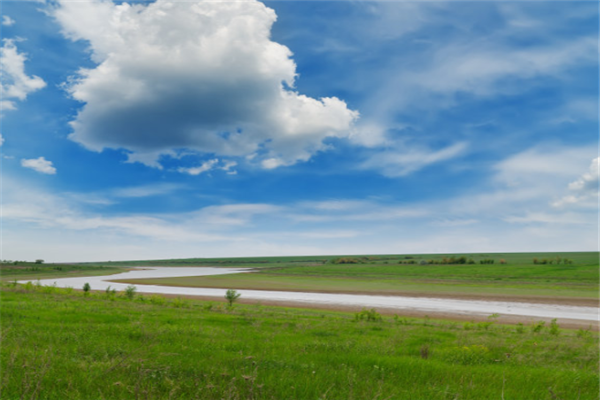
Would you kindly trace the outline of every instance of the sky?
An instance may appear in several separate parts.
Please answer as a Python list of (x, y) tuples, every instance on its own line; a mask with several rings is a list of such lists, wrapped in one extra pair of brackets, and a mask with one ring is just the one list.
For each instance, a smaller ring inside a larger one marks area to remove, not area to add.
[(247, 256), (558, 251), (598, 251), (599, 5), (592, 1), (453, 2), (351, 1), (139, 1), (1, 1), (1, 85), (0, 138), (2, 191), (2, 260), (90, 261)]

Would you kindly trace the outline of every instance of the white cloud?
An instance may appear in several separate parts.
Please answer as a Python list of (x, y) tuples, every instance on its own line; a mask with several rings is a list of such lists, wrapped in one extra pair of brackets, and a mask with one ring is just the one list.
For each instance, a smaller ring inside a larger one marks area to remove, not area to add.
[(580, 147), (557, 147), (540, 145), (512, 156), (498, 163), (495, 168), (497, 181), (508, 186), (529, 188), (537, 186), (551, 186), (556, 189), (565, 182), (580, 174), (583, 167), (597, 149), (588, 146)]
[(597, 207), (598, 205), (600, 170), (600, 157), (598, 157), (593, 159), (588, 171), (580, 176), (577, 180), (576, 180), (568, 184), (568, 189), (572, 193), (553, 203), (554, 207), (560, 207), (577, 204), (581, 206)]
[(220, 229), (232, 226), (242, 226), (247, 224), (254, 218), (258, 216), (272, 216), (285, 209), (279, 206), (268, 204), (258, 204), (254, 203), (246, 204), (242, 203), (240, 204), (235, 204), (212, 206), (205, 207), (193, 214), (195, 215), (188, 217), (192, 220), (203, 226), (209, 226)]
[(483, 96), (505, 92), (507, 85), (512, 90), (517, 89), (512, 85), (508, 85), (504, 79), (509, 78), (527, 79), (545, 75), (549, 76), (556, 75), (571, 65), (595, 62), (597, 50), (597, 37), (584, 37), (576, 40), (565, 41), (561, 43), (554, 43), (550, 46), (538, 46), (526, 49), (516, 48), (494, 42), (492, 38), (474, 42), (470, 42), (462, 44), (453, 44), (439, 50), (432, 59), (430, 68), (404, 76), (405, 82), (417, 82), (419, 86), (435, 92), (444, 93), (453, 93), (459, 91), (468, 92)]
[(47, 160), (43, 157), (40, 157), (36, 159), (22, 159), (21, 164), (23, 167), (32, 169), (38, 172), (51, 175), (56, 174), (56, 169), (53, 165), (52, 162)]
[[(560, 147), (548, 145), (540, 145), (509, 157), (495, 164), (486, 189), (479, 188), (476, 193), (471, 191), (459, 197), (442, 202), (434, 207), (444, 210), (446, 214), (482, 220), (499, 220), (514, 224), (551, 227), (569, 224), (581, 227), (583, 231), (589, 229), (589, 225), (597, 227), (598, 214), (597, 203), (571, 210), (563, 206), (569, 202), (564, 199), (565, 188), (571, 183), (580, 182), (577, 178), (587, 166), (588, 162), (597, 151), (593, 146), (572, 147)], [(592, 185), (592, 176), (584, 173), (585, 178), (579, 178)], [(592, 198), (586, 199), (585, 205)]]
[(178, 168), (178, 171), (182, 173), (186, 173), (190, 175), (196, 176), (208, 171), (212, 170), (217, 162), (218, 164), (218, 159), (215, 159), (204, 162), (201, 165), (197, 167), (185, 168)]
[(2, 110), (12, 110), (16, 109), (15, 100), (24, 101), (29, 93), (36, 91), (45, 87), (46, 83), (38, 76), (28, 76), (25, 72), (25, 66), (26, 56), (18, 51), (14, 41), (6, 38), (3, 45), (0, 49), (0, 68), (1, 90), (1, 96), (2, 100), (0, 105)]
[(167, 183), (161, 183), (157, 184), (120, 188), (109, 191), (109, 195), (113, 197), (130, 198), (137, 198), (155, 196), (165, 195), (173, 192), (183, 187), (177, 184)]
[(2, 25), (5, 26), (11, 26), (15, 24), (15, 20), (6, 15), (5, 14), (2, 18)]
[(288, 48), (270, 40), (270, 29), (276, 18), (275, 12), (258, 1), (222, 2), (185, 2), (171, 3), (161, 0), (148, 4), (119, 4), (98, 0), (86, 3), (62, 1), (53, 13), (66, 36), (74, 40), (89, 41), (93, 59), (99, 64), (96, 68), (81, 70), (69, 87), (71, 96), (85, 104), (72, 123), (73, 132), (70, 138), (95, 151), (110, 148), (131, 150), (130, 159), (158, 168), (160, 155), (172, 156), (176, 150), (187, 149), (198, 153), (238, 157), (252, 155), (266, 169), (308, 160), (316, 152), (326, 149), (323, 139), (348, 136), (359, 113), (348, 109), (344, 101), (334, 97), (315, 99), (299, 94), (293, 90), (297, 70)]
[(3, 137), (1, 133), (0, 135), (0, 148), (4, 143), (5, 139)]
[(460, 142), (438, 150), (433, 150), (416, 148), (400, 149), (393, 149), (380, 152), (371, 156), (361, 164), (360, 168), (365, 169), (373, 169), (378, 170), (388, 177), (398, 177), (405, 176), (428, 166), (434, 164), (449, 160), (463, 155), (468, 145), (464, 142)]

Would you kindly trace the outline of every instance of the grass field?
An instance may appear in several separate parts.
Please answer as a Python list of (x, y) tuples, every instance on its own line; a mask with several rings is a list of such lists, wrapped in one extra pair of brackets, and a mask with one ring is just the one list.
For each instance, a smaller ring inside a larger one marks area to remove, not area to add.
[(93, 265), (63, 264), (38, 264), (30, 262), (19, 262), (15, 263), (0, 263), (0, 281), (29, 280), (46, 279), (85, 276), (95, 276), (116, 274), (126, 270), (125, 268), (115, 266)]
[(587, 330), (569, 331), (552, 324), (497, 325), (493, 317), (481, 323), (464, 323), (396, 317), (380, 317), (376, 312), (348, 313), (242, 305), (229, 309), (222, 303), (137, 296), (131, 301), (121, 294), (99, 293), (86, 294), (69, 289), (3, 283), (1, 289), (2, 302), (1, 399), (353, 399), (598, 399), (598, 334)]
[[(330, 257), (322, 259), (311, 258), (303, 261), (297, 257), (291, 260), (280, 258), (249, 264), (247, 259), (227, 259), (231, 266), (251, 266), (258, 269), (256, 273), (205, 277), (165, 278), (127, 281), (136, 284), (160, 284), (164, 285), (248, 289), (314, 291), (357, 293), (399, 294), (427, 293), (530, 298), (576, 298), (599, 299), (599, 280), (598, 253), (514, 253), (510, 254), (469, 254), (464, 256), (473, 264), (443, 264), (444, 258), (448, 261), (458, 255), (422, 255)], [(343, 260), (357, 263), (337, 264), (336, 260)], [(480, 264), (484, 260), (493, 260), (494, 264)]]

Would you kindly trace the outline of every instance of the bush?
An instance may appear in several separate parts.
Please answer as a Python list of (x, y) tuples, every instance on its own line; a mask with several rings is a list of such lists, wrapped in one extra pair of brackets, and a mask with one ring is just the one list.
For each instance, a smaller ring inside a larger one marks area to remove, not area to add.
[(557, 336), (558, 336), (559, 332), (559, 327), (557, 323), (557, 319), (556, 318), (551, 321), (549, 329), (550, 333), (551, 334)]
[(134, 285), (129, 285), (125, 290), (125, 295), (127, 299), (132, 300), (133, 300), (136, 294), (137, 289), (136, 288)]
[(88, 295), (91, 289), (91, 288), (90, 284), (86, 282), (83, 286), (84, 295)]
[(228, 289), (225, 295), (225, 299), (228, 301), (228, 305), (229, 307), (233, 307), (234, 302), (242, 295), (236, 291), (232, 289)]
[(545, 324), (545, 321), (538, 321), (540, 322), (534, 323), (531, 327), (531, 332), (534, 333), (540, 333), (542, 330)]

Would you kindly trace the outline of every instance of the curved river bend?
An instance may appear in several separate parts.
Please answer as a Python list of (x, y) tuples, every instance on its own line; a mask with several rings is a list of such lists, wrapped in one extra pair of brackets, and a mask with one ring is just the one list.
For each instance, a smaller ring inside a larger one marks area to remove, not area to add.
[[(488, 316), (495, 313), (506, 316), (534, 317), (548, 319), (552, 318), (585, 321), (599, 321), (599, 307), (589, 307), (493, 301), (483, 301), (413, 297), (317, 293), (248, 290), (238, 290), (244, 299), (275, 301), (341, 306), (349, 306), (418, 312), (447, 313), (469, 316)], [(115, 275), (40, 280), (41, 285), (56, 285), (60, 287), (82, 288), (87, 281), (93, 290), (104, 290), (109, 286), (119, 291), (124, 290), (129, 284), (110, 282), (110, 280), (217, 275), (251, 272), (246, 269), (199, 267), (144, 267), (144, 269), (138, 269)], [(136, 285), (137, 292), (144, 293), (221, 297), (225, 294), (226, 289), (179, 287), (153, 285)]]

